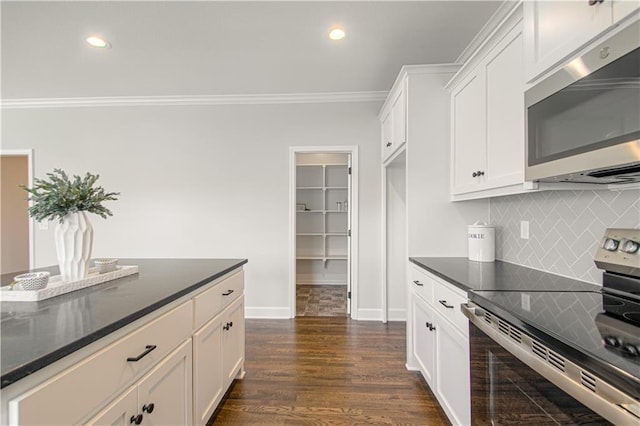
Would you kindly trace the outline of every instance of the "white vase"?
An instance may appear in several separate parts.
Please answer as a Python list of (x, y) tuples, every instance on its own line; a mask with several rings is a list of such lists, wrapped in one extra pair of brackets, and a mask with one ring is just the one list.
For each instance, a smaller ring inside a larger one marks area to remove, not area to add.
[(63, 281), (74, 281), (82, 279), (86, 277), (91, 256), (93, 237), (93, 228), (85, 212), (81, 211), (76, 213), (71, 213), (64, 217), (62, 223), (58, 222), (55, 231), (55, 240), (59, 267)]

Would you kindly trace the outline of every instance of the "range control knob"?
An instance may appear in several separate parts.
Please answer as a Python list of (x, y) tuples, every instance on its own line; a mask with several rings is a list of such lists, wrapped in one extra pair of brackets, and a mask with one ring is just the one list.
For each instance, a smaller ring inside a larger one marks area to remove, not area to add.
[(621, 249), (623, 252), (631, 254), (638, 252), (638, 251), (640, 247), (640, 243), (637, 242), (632, 240), (627, 240), (623, 242)]
[(603, 245), (603, 248), (608, 251), (614, 252), (617, 250), (619, 245), (619, 241), (612, 238), (606, 238)]
[(619, 347), (621, 343), (619, 338), (615, 336), (610, 336), (612, 335), (604, 337), (604, 343), (606, 346), (615, 347)]
[(638, 357), (640, 354), (640, 350), (637, 346), (630, 344), (626, 344), (621, 347), (622, 352), (626, 355), (632, 357)]

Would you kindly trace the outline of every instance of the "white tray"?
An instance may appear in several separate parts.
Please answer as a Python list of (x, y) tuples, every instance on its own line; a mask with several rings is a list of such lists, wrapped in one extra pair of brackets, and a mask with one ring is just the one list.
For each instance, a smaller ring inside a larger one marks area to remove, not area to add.
[(78, 290), (134, 274), (138, 273), (138, 265), (120, 265), (115, 271), (99, 274), (96, 268), (89, 268), (88, 275), (84, 279), (75, 281), (63, 281), (60, 275), (50, 277), (47, 287), (39, 290), (21, 290), (14, 287), (13, 291), (9, 286), (0, 287), (0, 301), (27, 301), (31, 302), (44, 300), (70, 292)]

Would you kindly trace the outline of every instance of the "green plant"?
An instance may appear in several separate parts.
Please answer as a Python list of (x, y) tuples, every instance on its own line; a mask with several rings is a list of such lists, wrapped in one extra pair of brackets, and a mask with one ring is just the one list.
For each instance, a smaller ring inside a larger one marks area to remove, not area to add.
[(84, 178), (74, 175), (71, 181), (62, 169), (54, 169), (52, 173), (47, 173), (48, 180), (36, 179), (33, 188), (22, 186), (30, 195), (29, 200), (33, 202), (32, 206), (28, 209), (29, 215), (39, 221), (46, 219), (51, 220), (58, 218), (60, 223), (67, 214), (85, 211), (97, 214), (104, 218), (112, 216), (112, 212), (101, 204), (105, 201), (116, 200), (119, 193), (106, 193), (101, 186), (93, 187), (100, 176), (87, 173)]

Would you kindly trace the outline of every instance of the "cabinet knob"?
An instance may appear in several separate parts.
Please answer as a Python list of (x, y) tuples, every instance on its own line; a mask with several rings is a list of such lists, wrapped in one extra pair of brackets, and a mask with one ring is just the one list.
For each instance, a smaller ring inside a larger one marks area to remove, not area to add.
[(229, 327), (228, 323), (223, 326), (223, 330), (228, 331), (230, 327)]
[(387, 142), (386, 145), (387, 148), (391, 146), (392, 146), (392, 142)]
[(478, 176), (477, 172), (473, 172), (472, 175), (473, 179), (474, 178)]
[(479, 171), (477, 172), (478, 176), (484, 176), (485, 172), (483, 171)]
[(151, 404), (146, 405), (148, 404), (143, 405), (142, 410), (144, 412), (146, 412), (150, 414), (154, 411), (154, 407), (155, 407), (154, 403), (149, 403)]
[(430, 331), (434, 331), (436, 329), (435, 326), (434, 326), (431, 324), (430, 323), (429, 329)]
[(431, 327), (431, 323), (427, 322), (425, 322), (425, 324), (426, 328), (430, 328)]
[(231, 322), (233, 321), (229, 322), (229, 326), (232, 327), (233, 326), (233, 322)]
[(143, 419), (143, 415), (141, 414), (136, 415), (138, 416), (131, 416), (130, 421), (131, 424), (141, 425)]

